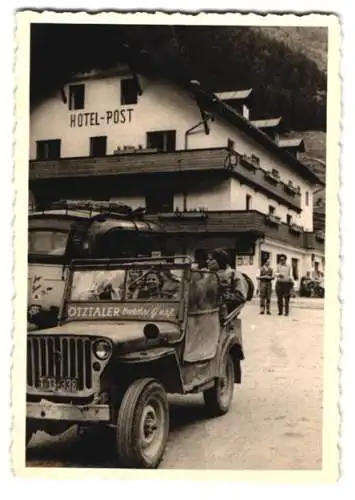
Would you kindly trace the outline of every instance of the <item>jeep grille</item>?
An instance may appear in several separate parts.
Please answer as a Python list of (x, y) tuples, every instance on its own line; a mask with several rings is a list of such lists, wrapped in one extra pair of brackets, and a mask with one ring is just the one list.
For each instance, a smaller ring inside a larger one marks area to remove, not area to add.
[(27, 383), (30, 387), (39, 388), (39, 381), (40, 377), (53, 377), (56, 379), (62, 379), (64, 378), (77, 379), (77, 389), (80, 391), (92, 388), (91, 355), (91, 342), (89, 338), (46, 336), (35, 336), (31, 335), (27, 341)]

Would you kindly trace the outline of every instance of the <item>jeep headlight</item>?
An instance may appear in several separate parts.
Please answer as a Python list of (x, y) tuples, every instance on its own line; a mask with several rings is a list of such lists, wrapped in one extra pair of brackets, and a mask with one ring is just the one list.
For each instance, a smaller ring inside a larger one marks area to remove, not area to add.
[(102, 360), (107, 360), (111, 354), (112, 350), (112, 348), (111, 343), (105, 340), (97, 340), (93, 345), (93, 351), (95, 355), (99, 360), (104, 361)]

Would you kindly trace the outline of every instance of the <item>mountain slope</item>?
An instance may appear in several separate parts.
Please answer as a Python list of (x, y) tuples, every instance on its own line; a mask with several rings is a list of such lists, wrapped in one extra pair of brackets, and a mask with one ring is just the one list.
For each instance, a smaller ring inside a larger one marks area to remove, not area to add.
[(298, 27), (252, 27), (253, 30), (278, 41), (283, 43), (292, 50), (296, 52), (300, 52), (310, 59), (314, 61), (322, 72), (327, 72), (327, 51), (328, 29), (326, 28)]

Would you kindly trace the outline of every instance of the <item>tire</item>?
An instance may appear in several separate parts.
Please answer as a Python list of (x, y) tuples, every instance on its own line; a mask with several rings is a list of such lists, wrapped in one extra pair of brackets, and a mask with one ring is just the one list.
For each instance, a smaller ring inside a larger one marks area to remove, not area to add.
[(157, 380), (150, 378), (138, 379), (130, 385), (124, 395), (118, 413), (116, 431), (116, 443), (119, 462), (122, 467), (150, 469), (157, 468), (163, 456), (169, 432), (169, 409), (166, 392), (162, 385)]
[(215, 382), (214, 386), (210, 389), (204, 391), (203, 395), (206, 408), (210, 416), (217, 417), (227, 413), (232, 403), (234, 390), (234, 368), (233, 361), (229, 353), (228, 353), (225, 358), (223, 374), (224, 372), (224, 377), (218, 377)]

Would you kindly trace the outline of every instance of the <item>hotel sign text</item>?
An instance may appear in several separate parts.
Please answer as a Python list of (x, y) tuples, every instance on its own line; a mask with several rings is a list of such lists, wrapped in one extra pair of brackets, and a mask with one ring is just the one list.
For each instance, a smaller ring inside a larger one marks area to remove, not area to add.
[(87, 112), (69, 113), (69, 125), (71, 128), (94, 127), (102, 125), (127, 124), (132, 122), (133, 108), (127, 108), (123, 109), (119, 109), (109, 110), (101, 112)]

